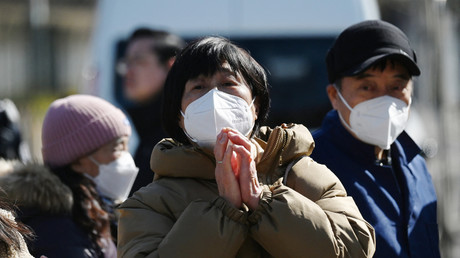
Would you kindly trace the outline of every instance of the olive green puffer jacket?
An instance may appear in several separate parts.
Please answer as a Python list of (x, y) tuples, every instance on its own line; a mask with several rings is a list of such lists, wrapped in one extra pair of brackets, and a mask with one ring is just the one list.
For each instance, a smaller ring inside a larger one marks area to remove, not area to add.
[(260, 130), (259, 138), (252, 139), (258, 148), (257, 169), (264, 190), (258, 208), (252, 212), (234, 207), (219, 195), (214, 175), (215, 163), (214, 157), (194, 147), (181, 145), (171, 139), (162, 140), (152, 151), (151, 166), (156, 174), (154, 182), (138, 191), (121, 205), (118, 236), (118, 257), (354, 257), (371, 257), (375, 250), (375, 241), (374, 230), (362, 217), (352, 198), (347, 196), (344, 188), (338, 179), (326, 166), (318, 164), (308, 157), (315, 145), (309, 132), (304, 126), (290, 124), (272, 129), (265, 127)]

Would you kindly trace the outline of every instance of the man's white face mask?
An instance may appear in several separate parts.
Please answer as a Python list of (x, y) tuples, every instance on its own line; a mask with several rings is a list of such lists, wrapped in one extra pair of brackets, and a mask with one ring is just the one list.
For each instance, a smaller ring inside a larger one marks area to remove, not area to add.
[(349, 120), (351, 125), (347, 124), (339, 112), (339, 116), (345, 126), (351, 131), (362, 141), (379, 147), (386, 150), (390, 148), (390, 146), (403, 131), (407, 124), (411, 100), (408, 105), (402, 100), (386, 95), (365, 101), (358, 104), (352, 109), (343, 97), (338, 89), (336, 87), (338, 95), (342, 101), (351, 112)]
[(214, 147), (216, 139), (222, 128), (228, 127), (236, 130), (246, 136), (249, 135), (254, 125), (254, 119), (252, 110), (253, 100), (250, 105), (242, 98), (220, 91), (216, 87), (201, 97), (189, 104), (185, 110), (185, 114), (181, 111), (184, 121), (185, 133), (192, 141), (197, 143), (201, 147)]

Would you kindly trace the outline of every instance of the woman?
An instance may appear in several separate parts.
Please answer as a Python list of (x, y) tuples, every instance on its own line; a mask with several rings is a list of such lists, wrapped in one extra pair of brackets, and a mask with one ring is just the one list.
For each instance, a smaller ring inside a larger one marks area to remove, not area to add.
[(97, 97), (86, 95), (74, 95), (54, 101), (50, 106), (44, 119), (42, 131), (42, 151), (45, 167), (37, 165), (19, 166), (11, 173), (1, 180), (9, 197), (18, 203), (21, 221), (33, 229), (37, 238), (28, 247), (34, 255), (44, 255), (50, 258), (55, 257), (116, 257), (116, 249), (114, 240), (111, 235), (111, 219), (114, 215), (104, 200), (121, 202), (126, 198), (137, 172), (133, 159), (127, 151), (127, 143), (131, 132), (131, 128), (124, 114), (110, 103)]
[(167, 31), (151, 29), (144, 27), (140, 27), (134, 31), (127, 40), (126, 51), (122, 60), (117, 67), (120, 74), (123, 78), (123, 94), (119, 95), (120, 99), (120, 103), (124, 103), (124, 107), (127, 113), (130, 118), (139, 138), (134, 157), (136, 164), (139, 168), (139, 171), (130, 193), (136, 192), (139, 188), (145, 186), (153, 181), (154, 174), (150, 168), (150, 155), (152, 150), (156, 143), (166, 136), (161, 125), (161, 95), (167, 74), (175, 59), (176, 54), (185, 46), (185, 42), (179, 37)]
[(371, 257), (375, 249), (374, 231), (370, 225), (364, 221), (352, 199), (346, 193), (339, 181), (325, 166), (315, 163), (309, 156), (314, 146), (310, 133), (301, 125), (283, 125), (274, 129), (260, 126), (267, 117), (269, 102), (268, 88), (264, 70), (248, 53), (225, 39), (216, 37), (208, 37), (190, 44), (179, 54), (168, 76), (164, 90), (163, 125), (172, 138), (166, 139), (157, 144), (152, 153), (151, 166), (156, 173), (154, 182), (138, 191), (120, 206), (118, 253), (120, 257), (302, 257)]

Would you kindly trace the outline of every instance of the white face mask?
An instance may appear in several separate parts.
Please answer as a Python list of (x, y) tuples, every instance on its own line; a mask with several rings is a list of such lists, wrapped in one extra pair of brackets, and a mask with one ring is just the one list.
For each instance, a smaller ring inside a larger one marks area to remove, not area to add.
[(137, 168), (132, 157), (130, 153), (126, 151), (122, 151), (122, 153), (120, 157), (108, 164), (102, 164), (98, 163), (95, 159), (90, 156), (90, 158), (94, 163), (98, 165), (99, 169), (99, 175), (94, 178), (93, 179), (100, 194), (104, 196), (112, 199), (117, 202), (122, 202), (126, 199), (137, 175), (139, 168)]
[(343, 124), (351, 131), (362, 141), (379, 147), (386, 150), (390, 148), (390, 146), (403, 131), (406, 127), (409, 114), (410, 101), (408, 105), (402, 100), (386, 95), (368, 100), (360, 103), (353, 108), (351, 108), (337, 89), (338, 94), (341, 100), (351, 112), (349, 120), (351, 125), (347, 124), (339, 112), (340, 120), (341, 118)]
[(214, 88), (201, 97), (189, 104), (185, 110), (185, 114), (181, 111), (184, 118), (184, 122), (185, 132), (188, 137), (202, 147), (210, 147), (214, 146), (218, 135), (223, 127), (228, 127), (234, 129), (246, 136), (250, 133), (254, 125), (254, 119), (251, 107), (254, 101), (249, 105), (244, 99), (218, 90)]

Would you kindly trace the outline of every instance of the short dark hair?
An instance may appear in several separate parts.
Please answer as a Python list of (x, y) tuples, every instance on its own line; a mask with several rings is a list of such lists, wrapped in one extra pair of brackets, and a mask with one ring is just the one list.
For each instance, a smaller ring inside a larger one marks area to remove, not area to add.
[[(349, 76), (352, 77), (359, 76), (371, 69), (380, 69), (378, 70), (383, 71), (385, 70), (387, 66), (387, 62), (388, 62), (393, 66), (397, 64), (400, 64), (406, 68), (404, 60), (402, 60), (400, 56), (395, 55), (392, 55), (385, 57), (378, 60), (372, 64), (364, 70), (359, 73), (355, 75)], [(342, 79), (348, 76), (342, 76), (338, 78), (337, 78), (334, 83), (337, 88), (337, 89), (341, 90), (342, 86)], [(412, 76), (410, 72), (408, 69), (408, 74)]]
[(161, 64), (165, 65), (170, 59), (170, 58), (174, 57), (184, 48), (186, 44), (184, 40), (178, 36), (169, 32), (161, 30), (156, 30), (148, 28), (143, 27), (137, 29), (132, 33), (128, 39), (128, 44), (138, 39), (152, 39), (154, 42), (152, 48), (153, 53), (157, 55)]
[(184, 144), (188, 144), (189, 140), (179, 125), (180, 117), (181, 102), (186, 82), (201, 75), (207, 76), (211, 76), (221, 69), (221, 65), (226, 61), (230, 66), (232, 70), (240, 74), (248, 85), (251, 90), (253, 98), (257, 97), (258, 109), (258, 116), (253, 129), (253, 134), (257, 132), (262, 123), (264, 123), (268, 115), (270, 105), (270, 101), (268, 89), (268, 84), (265, 71), (250, 55), (247, 51), (237, 46), (226, 38), (220, 37), (206, 37), (197, 40), (189, 44), (178, 56), (167, 77), (164, 88), (163, 95), (162, 118), (163, 127), (169, 136)]

